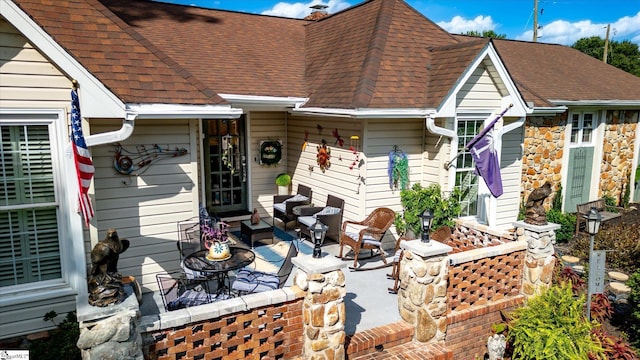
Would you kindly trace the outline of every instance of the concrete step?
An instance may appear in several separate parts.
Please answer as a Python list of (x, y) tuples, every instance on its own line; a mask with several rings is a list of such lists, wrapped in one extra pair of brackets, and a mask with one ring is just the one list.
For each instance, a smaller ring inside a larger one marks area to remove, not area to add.
[(422, 360), (453, 360), (453, 352), (445, 348), (444, 344), (426, 344), (415, 341), (409, 342), (386, 348), (375, 352), (353, 357), (349, 355), (348, 360), (375, 360), (379, 359), (392, 360), (405, 360), (409, 359)]

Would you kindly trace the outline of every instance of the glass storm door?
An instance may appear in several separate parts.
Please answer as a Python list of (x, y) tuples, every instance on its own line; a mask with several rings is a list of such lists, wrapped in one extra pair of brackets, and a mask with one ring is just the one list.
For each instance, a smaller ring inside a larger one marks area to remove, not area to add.
[(247, 210), (247, 197), (246, 184), (247, 178), (244, 127), (244, 118), (229, 120), (203, 120), (205, 163), (205, 181), (207, 210), (218, 215), (233, 213)]
[(589, 201), (590, 190), (594, 157), (594, 150), (593, 133), (597, 125), (597, 121), (595, 113), (591, 112), (575, 112), (571, 114), (570, 124), (571, 128), (569, 156), (569, 163), (566, 190), (566, 197), (564, 209), (565, 212), (575, 212), (577, 204), (583, 203)]

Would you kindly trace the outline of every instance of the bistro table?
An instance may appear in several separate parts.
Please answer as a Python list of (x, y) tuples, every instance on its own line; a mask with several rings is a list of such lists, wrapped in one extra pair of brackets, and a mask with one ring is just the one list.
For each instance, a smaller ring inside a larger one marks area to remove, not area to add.
[(184, 261), (184, 265), (189, 269), (209, 274), (217, 279), (217, 295), (226, 291), (228, 295), (231, 295), (230, 285), (228, 287), (229, 279), (228, 272), (239, 269), (252, 263), (255, 259), (255, 255), (253, 251), (243, 247), (233, 246), (229, 246), (231, 255), (228, 259), (222, 260), (208, 260), (206, 257), (209, 252), (208, 250), (199, 250), (187, 256)]

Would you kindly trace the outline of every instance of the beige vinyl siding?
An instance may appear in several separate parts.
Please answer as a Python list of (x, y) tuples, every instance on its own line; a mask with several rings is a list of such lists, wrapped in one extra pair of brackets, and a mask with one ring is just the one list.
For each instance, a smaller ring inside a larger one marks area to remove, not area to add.
[[(437, 183), (441, 185), (441, 189), (446, 192), (449, 188), (448, 184), (449, 178), (448, 172), (445, 168), (445, 164), (454, 156), (451, 153), (451, 138), (431, 133), (425, 129), (426, 138), (425, 139), (424, 165), (423, 182), (425, 186), (433, 183)], [(446, 123), (454, 121), (452, 119), (438, 118), (434, 120), (437, 126), (450, 129), (453, 125)]]
[[(496, 222), (495, 226), (500, 229), (508, 229), (512, 227), (518, 216), (521, 197), (520, 191), (521, 187), (521, 181), (523, 131), (523, 127), (520, 127), (502, 136), (502, 148), (500, 158), (504, 194), (497, 199), (496, 214)], [(505, 124), (514, 121), (514, 119), (506, 118)]]
[(466, 108), (477, 110), (487, 110), (491, 112), (501, 107), (501, 97), (500, 90), (494, 82), (488, 70), (483, 66), (478, 66), (468, 80), (462, 87), (457, 96), (457, 106), (458, 110)]
[[(311, 187), (313, 191), (313, 203), (317, 206), (323, 206), (326, 202), (327, 195), (331, 194), (345, 200), (344, 219), (358, 219), (361, 212), (365, 191), (364, 184), (359, 184), (359, 175), (364, 174), (366, 167), (366, 159), (363, 167), (356, 166), (352, 170), (348, 169), (356, 157), (349, 149), (351, 142), (350, 137), (355, 135), (360, 137), (360, 151), (362, 151), (362, 125), (359, 120), (338, 118), (296, 117), (289, 117), (287, 128), (289, 141), (287, 149), (288, 155), (288, 167), (293, 176), (293, 191), (295, 191), (299, 182)], [(317, 163), (317, 147), (324, 139), (331, 152), (331, 167), (322, 172)], [(335, 129), (344, 141), (341, 148), (332, 133)], [(306, 130), (308, 134), (308, 144), (303, 152), (302, 148)], [(322, 126), (322, 131), (318, 131), (318, 125)]]
[[(198, 192), (198, 170), (197, 153), (193, 151), (190, 143), (196, 141), (197, 120), (137, 120), (133, 135), (121, 143), (124, 149), (122, 155), (128, 156), (136, 163), (141, 160), (139, 152), (143, 153), (145, 148), (151, 154), (154, 144), (171, 150), (185, 148), (190, 152), (183, 156), (161, 156), (149, 166), (129, 175), (124, 175), (117, 172), (114, 167), (115, 145), (102, 145), (91, 148), (96, 171), (94, 180), (95, 192), (94, 208), (96, 213), (98, 236), (99, 240), (103, 239), (108, 228), (115, 228), (121, 238), (127, 238), (131, 243), (130, 248), (120, 256), (118, 267), (119, 273), (136, 276), (145, 292), (157, 290), (155, 274), (162, 271), (170, 272), (179, 270), (179, 259), (176, 243), (178, 239), (177, 222), (197, 216)], [(91, 134), (115, 130), (121, 126), (121, 121), (111, 121), (93, 120), (91, 130)], [(89, 253), (96, 241), (85, 244)]]
[[(7, 109), (27, 109), (36, 108), (63, 109), (66, 115), (69, 111), (71, 82), (52, 64), (40, 53), (11, 25), (0, 17), (0, 108)], [(74, 292), (66, 295), (53, 298), (45, 294), (35, 300), (31, 297), (23, 302), (18, 299), (14, 301), (5, 297), (11, 304), (0, 308), (0, 318), (2, 322), (0, 329), (0, 338), (4, 338), (37, 332), (49, 329), (56, 328), (54, 324), (42, 320), (43, 316), (50, 311), (55, 311), (60, 315), (55, 319), (58, 323), (63, 320), (67, 312), (76, 310)], [(66, 144), (68, 139), (57, 139), (61, 143)], [(61, 246), (66, 247), (63, 242)]]
[[(257, 208), (262, 218), (272, 217), (273, 213), (273, 195), (277, 193), (277, 187), (275, 184), (275, 178), (279, 174), (287, 171), (287, 151), (286, 120), (287, 114), (284, 112), (250, 112), (247, 117), (249, 124), (247, 128), (248, 142), (248, 146), (247, 163), (250, 168), (250, 178), (251, 194), (250, 199), (252, 208)], [(283, 143), (282, 154), (281, 164), (268, 166), (259, 164), (259, 152), (260, 142), (264, 140), (279, 140)]]

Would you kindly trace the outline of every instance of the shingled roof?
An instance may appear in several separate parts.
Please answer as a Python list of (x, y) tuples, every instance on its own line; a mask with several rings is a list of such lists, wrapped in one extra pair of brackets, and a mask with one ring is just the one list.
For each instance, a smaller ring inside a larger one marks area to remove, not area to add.
[[(370, 108), (436, 108), (445, 99), (452, 87), (487, 43), (486, 39), (451, 35), (401, 0), (370, 0), (318, 20), (311, 21), (200, 8), (140, 0), (13, 0), (61, 45), (123, 101), (133, 103), (217, 104), (225, 102), (217, 94), (310, 98), (305, 107), (353, 109)], [(525, 100), (538, 106), (553, 106), (552, 100), (637, 100), (640, 79), (565, 46), (494, 39), (494, 45)]]
[(124, 102), (131, 103), (213, 104), (226, 102), (196, 78), (165, 55), (96, 0), (13, 0), (24, 11), (59, 44), (67, 50), (72, 56)]

